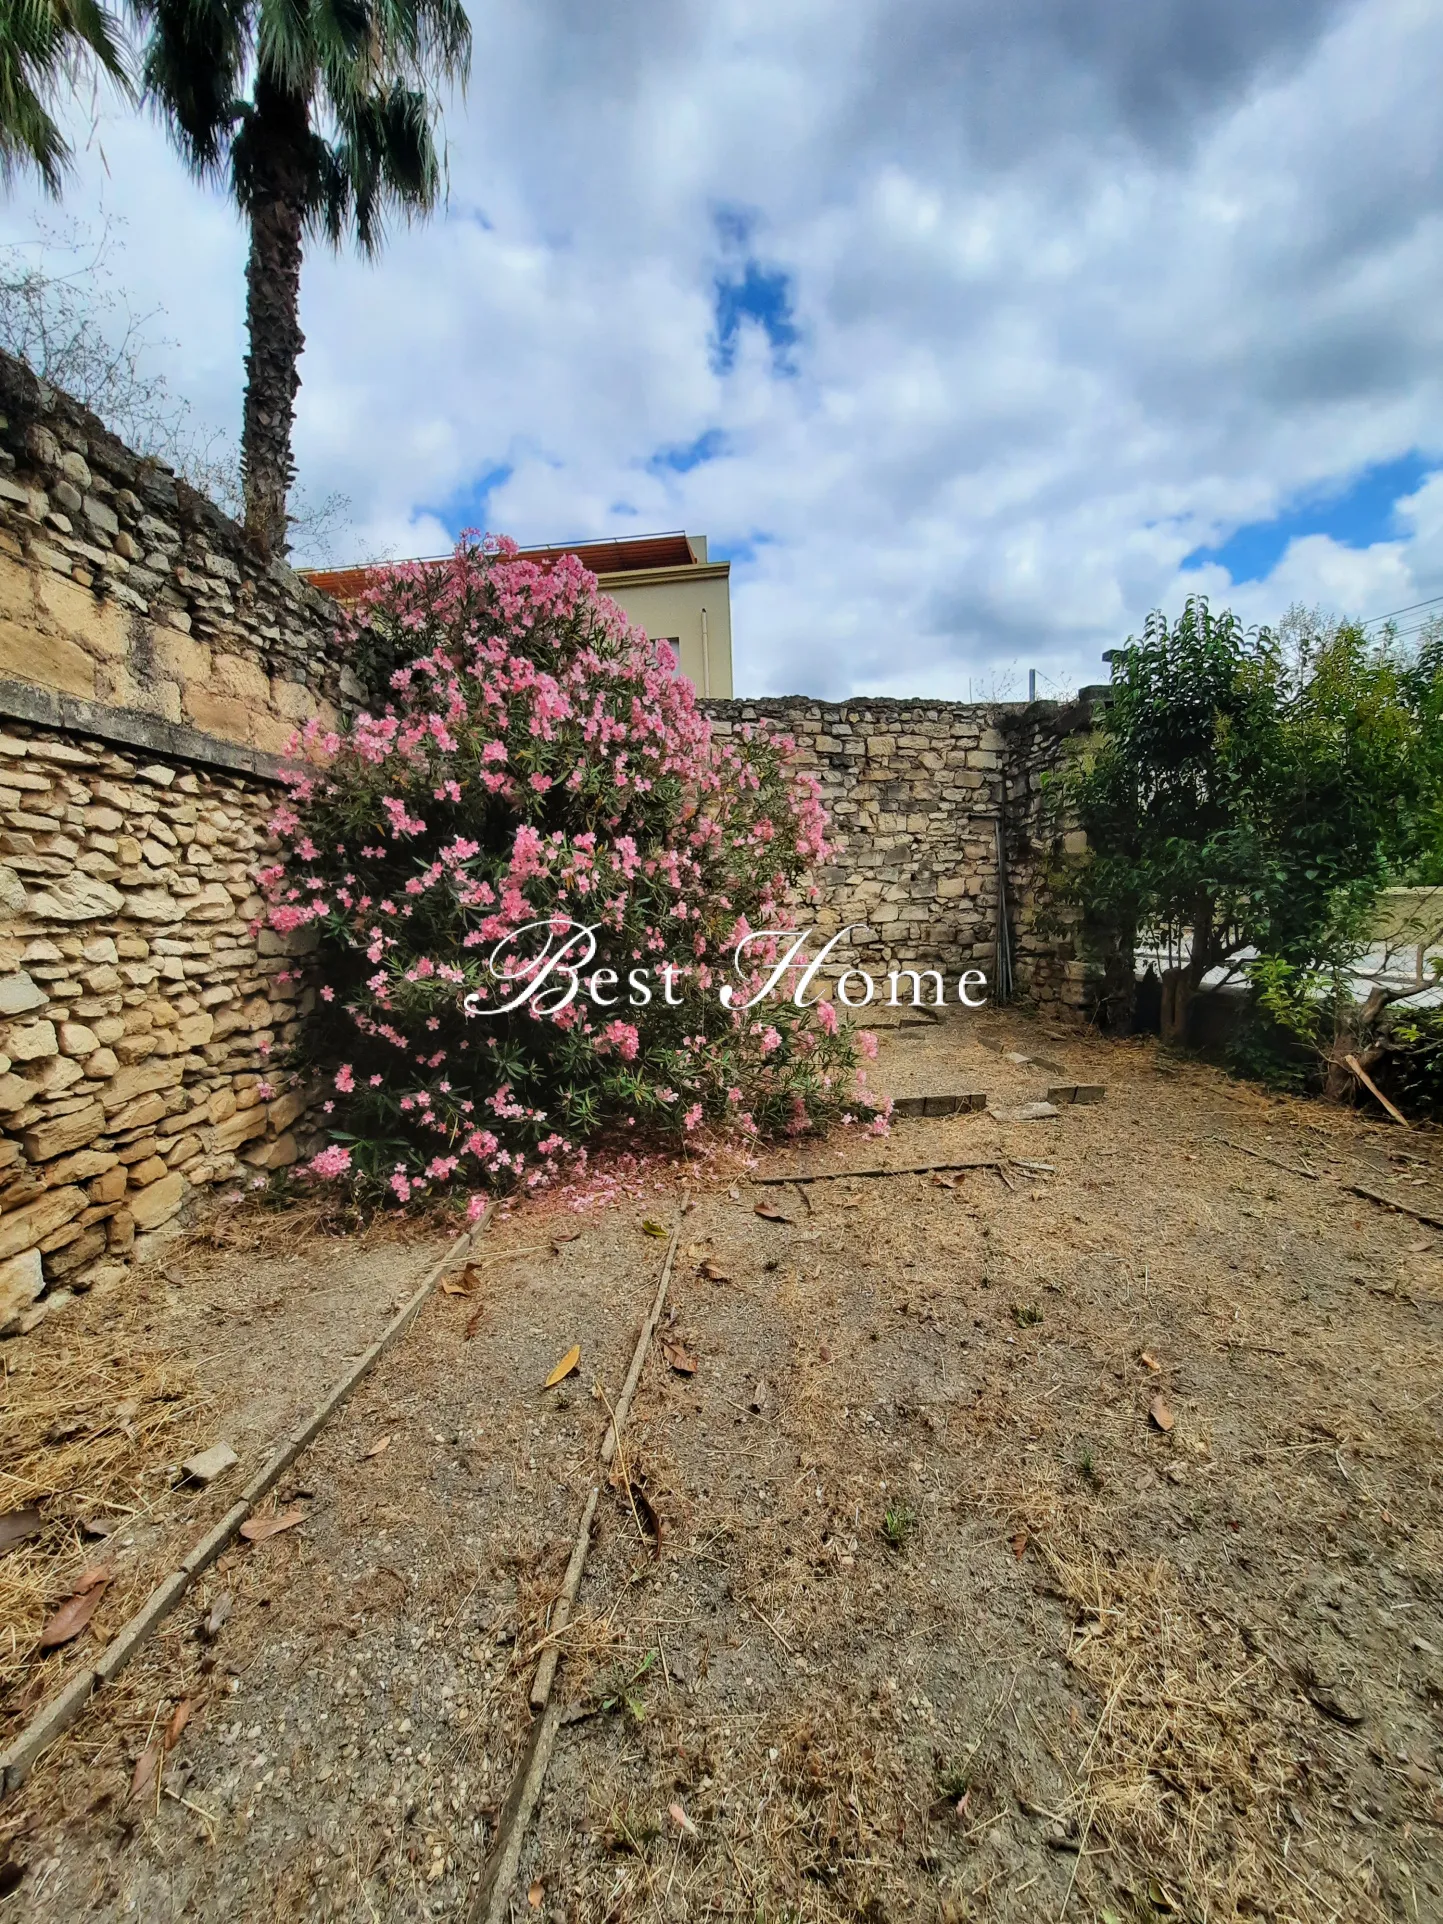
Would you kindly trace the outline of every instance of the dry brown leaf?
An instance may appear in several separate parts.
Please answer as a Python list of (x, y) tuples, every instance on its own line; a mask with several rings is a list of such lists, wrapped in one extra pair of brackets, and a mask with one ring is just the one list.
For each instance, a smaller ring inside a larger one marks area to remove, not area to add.
[(363, 1460), (374, 1459), (386, 1452), (391, 1443), (393, 1433), (388, 1433), (381, 1437), (363, 1452)]
[(679, 1830), (690, 1835), (697, 1835), (696, 1827), (680, 1803), (672, 1803), (669, 1807), (669, 1814), (673, 1822)]
[(464, 1340), (469, 1341), (474, 1337), (480, 1326), (486, 1307), (484, 1299), (476, 1308), (468, 1319), (464, 1332)]
[(163, 1752), (163, 1743), (159, 1738), (149, 1743), (136, 1762), (129, 1795), (131, 1801), (137, 1801), (146, 1795), (153, 1787)]
[(32, 1505), (0, 1515), (0, 1555), (39, 1532), (42, 1526), (42, 1520), (39, 1510)]
[(112, 1563), (102, 1562), (87, 1567), (74, 1582), (74, 1594), (80, 1594), (97, 1586), (107, 1584), (113, 1579), (114, 1569)]
[(716, 1283), (730, 1284), (734, 1279), (711, 1258), (706, 1258), (699, 1265), (698, 1274), (705, 1279)]
[(164, 1739), (164, 1748), (168, 1751), (174, 1748), (190, 1719), (193, 1707), (192, 1701), (187, 1697), (178, 1704), (167, 1726)]
[(818, 1352), (820, 1361), (824, 1363), (830, 1363), (833, 1357), (833, 1352), (828, 1344), (822, 1343)]
[(72, 1640), (89, 1624), (109, 1584), (110, 1578), (108, 1571), (102, 1578), (79, 1589), (54, 1613), (41, 1631), (38, 1645), (41, 1650), (56, 1648)]
[(1143, 1350), (1139, 1356), (1139, 1363), (1151, 1373), (1159, 1373), (1162, 1366), (1148, 1350)]
[(1026, 1531), (1018, 1531), (1010, 1540), (1010, 1545), (1015, 1558), (1020, 1561), (1025, 1554), (1029, 1540)]
[(1166, 1433), (1173, 1429), (1175, 1421), (1174, 1415), (1163, 1397), (1160, 1395), (1153, 1398), (1149, 1406), (1149, 1417), (1159, 1430)]
[(562, 1229), (551, 1232), (551, 1240), (554, 1245), (566, 1244), (579, 1239), (583, 1233), (580, 1227)]
[(232, 1593), (222, 1590), (215, 1598), (208, 1614), (202, 1626), (201, 1634), (205, 1641), (212, 1642), (218, 1637), (233, 1608), (234, 1600)]
[(756, 1203), (754, 1214), (764, 1219), (784, 1223), (792, 1223), (795, 1219), (769, 1200)]
[(240, 1535), (246, 1540), (257, 1544), (268, 1540), (276, 1535), (293, 1527), (306, 1519), (304, 1510), (297, 1507), (275, 1515), (251, 1519), (240, 1526)]
[(544, 1884), (539, 1878), (532, 1882), (528, 1891), (528, 1906), (534, 1910), (540, 1910), (544, 1901)]
[(934, 1172), (931, 1178), (933, 1186), (948, 1190), (954, 1190), (959, 1186), (956, 1176)]
[(662, 1346), (665, 1359), (675, 1372), (685, 1375), (695, 1375), (698, 1366), (697, 1359), (679, 1342), (665, 1342)]
[(447, 1279), (443, 1280), (440, 1287), (443, 1294), (454, 1296), (468, 1296), (473, 1293), (474, 1285), (470, 1280), (472, 1272), (468, 1270), (462, 1280)]
[(545, 1380), (544, 1388), (553, 1388), (578, 1368), (581, 1355), (581, 1346), (575, 1343), (557, 1363)]

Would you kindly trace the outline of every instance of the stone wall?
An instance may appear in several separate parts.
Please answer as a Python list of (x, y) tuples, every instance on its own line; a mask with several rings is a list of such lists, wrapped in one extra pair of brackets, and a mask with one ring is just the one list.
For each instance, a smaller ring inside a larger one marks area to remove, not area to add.
[(0, 352), (0, 677), (134, 712), (274, 754), (282, 750), (295, 725), (318, 713), (330, 721), (362, 692), (340, 661), (334, 642), (338, 609), (282, 563), (258, 564), (237, 526), (157, 462), (135, 456), (89, 412), (41, 382), (21, 363)]
[(106, 742), (11, 721), (0, 741), (0, 1333), (22, 1330), (64, 1295), (36, 1301), (50, 1284), (90, 1284), (106, 1260), (122, 1259), (180, 1211), (192, 1192), (294, 1162), (302, 1096), (266, 1065), (292, 1039), (302, 1003), (280, 939), (251, 927), (261, 905), (251, 879), (276, 793), (268, 782), (117, 749)]
[(261, 565), (234, 524), (157, 463), (135, 457), (89, 413), (0, 354), (0, 1335), (31, 1327), (74, 1290), (108, 1279), (144, 1240), (175, 1222), (192, 1196), (247, 1181), (298, 1158), (303, 1094), (267, 1065), (293, 1038), (302, 993), (278, 938), (254, 926), (261, 907), (253, 879), (277, 796), (278, 755), (297, 724), (316, 714), (334, 723), (362, 692), (340, 658), (336, 607), (280, 564)]
[(1059, 943), (1050, 930), (1045, 874), (1060, 837), (1047, 812), (1045, 775), (1062, 763), (1074, 738), (1091, 725), (1088, 704), (984, 704), (876, 699), (831, 703), (784, 697), (752, 701), (707, 701), (701, 705), (723, 732), (758, 722), (794, 735), (802, 764), (817, 776), (831, 825), (835, 856), (820, 872), (815, 926), (825, 935), (846, 924), (858, 925), (854, 938), (833, 952), (840, 966), (855, 962), (880, 979), (892, 968), (938, 968), (946, 976), (950, 995), (960, 971), (981, 968), (994, 983), (1004, 902), (1017, 991), (1038, 1002), (1081, 1006), (1090, 974), (1069, 931)]

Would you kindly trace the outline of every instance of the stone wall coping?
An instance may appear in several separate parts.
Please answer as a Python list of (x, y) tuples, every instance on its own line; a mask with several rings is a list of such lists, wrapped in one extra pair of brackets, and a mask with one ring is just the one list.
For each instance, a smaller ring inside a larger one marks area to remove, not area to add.
[(63, 731), (204, 766), (244, 773), (265, 781), (280, 782), (283, 758), (243, 744), (238, 744), (136, 710), (119, 708), (10, 679), (0, 679), (0, 717)]

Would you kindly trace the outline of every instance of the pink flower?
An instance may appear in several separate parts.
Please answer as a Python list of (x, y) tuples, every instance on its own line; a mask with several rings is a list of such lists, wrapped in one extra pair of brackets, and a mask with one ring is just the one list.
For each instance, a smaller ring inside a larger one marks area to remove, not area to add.
[(343, 1175), (351, 1166), (351, 1151), (342, 1146), (333, 1144), (317, 1154), (307, 1166), (311, 1173), (319, 1178), (333, 1179)]
[(688, 1109), (682, 1118), (684, 1127), (688, 1132), (693, 1130), (702, 1122), (703, 1112), (703, 1105), (699, 1102)]
[(343, 1064), (337, 1072), (334, 1078), (334, 1086), (339, 1093), (346, 1094), (351, 1093), (355, 1087), (353, 1070), (350, 1064)]
[(781, 1047), (782, 1039), (780, 1032), (774, 1027), (770, 1026), (763, 1033), (760, 1044), (761, 1054), (765, 1057), (773, 1053)]
[(823, 1000), (816, 1005), (817, 1021), (826, 1034), (835, 1034), (837, 1030), (837, 1016), (835, 1006), (829, 1001)]
[(856, 1035), (856, 1042), (863, 1055), (870, 1059), (876, 1059), (878, 1052), (878, 1038), (873, 1032), (861, 1031)]

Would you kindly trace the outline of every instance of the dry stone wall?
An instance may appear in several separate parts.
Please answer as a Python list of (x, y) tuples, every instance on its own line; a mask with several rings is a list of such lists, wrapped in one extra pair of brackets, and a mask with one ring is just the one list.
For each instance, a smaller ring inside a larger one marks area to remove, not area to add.
[(1046, 872), (1061, 839), (1047, 807), (1046, 775), (1061, 764), (1075, 738), (1091, 725), (1088, 704), (983, 704), (869, 699), (833, 704), (794, 698), (703, 703), (722, 732), (760, 723), (795, 737), (801, 764), (817, 777), (830, 821), (834, 856), (819, 873), (815, 923), (821, 935), (856, 924), (852, 939), (832, 952), (840, 968), (856, 963), (881, 983), (890, 969), (938, 969), (952, 998), (960, 972), (980, 968), (994, 985), (1004, 919), (1016, 990), (1041, 1003), (1080, 1006), (1087, 992), (1089, 970), (1069, 927), (1058, 946), (1047, 901)]
[(362, 694), (335, 647), (337, 608), (282, 563), (258, 564), (237, 526), (158, 463), (134, 455), (89, 412), (41, 382), (21, 363), (0, 352), (0, 678), (140, 714), (272, 754), (282, 751), (295, 726), (318, 714), (330, 723)]
[(252, 929), (261, 906), (252, 877), (276, 795), (267, 782), (119, 750), (106, 743), (12, 721), (0, 740), (0, 1326), (6, 1334), (26, 1329), (62, 1297), (50, 1285), (85, 1285), (178, 1215), (192, 1192), (244, 1180), (295, 1161), (303, 1098), (268, 1061), (285, 1053), (303, 1006), (296, 968), (279, 937)]

